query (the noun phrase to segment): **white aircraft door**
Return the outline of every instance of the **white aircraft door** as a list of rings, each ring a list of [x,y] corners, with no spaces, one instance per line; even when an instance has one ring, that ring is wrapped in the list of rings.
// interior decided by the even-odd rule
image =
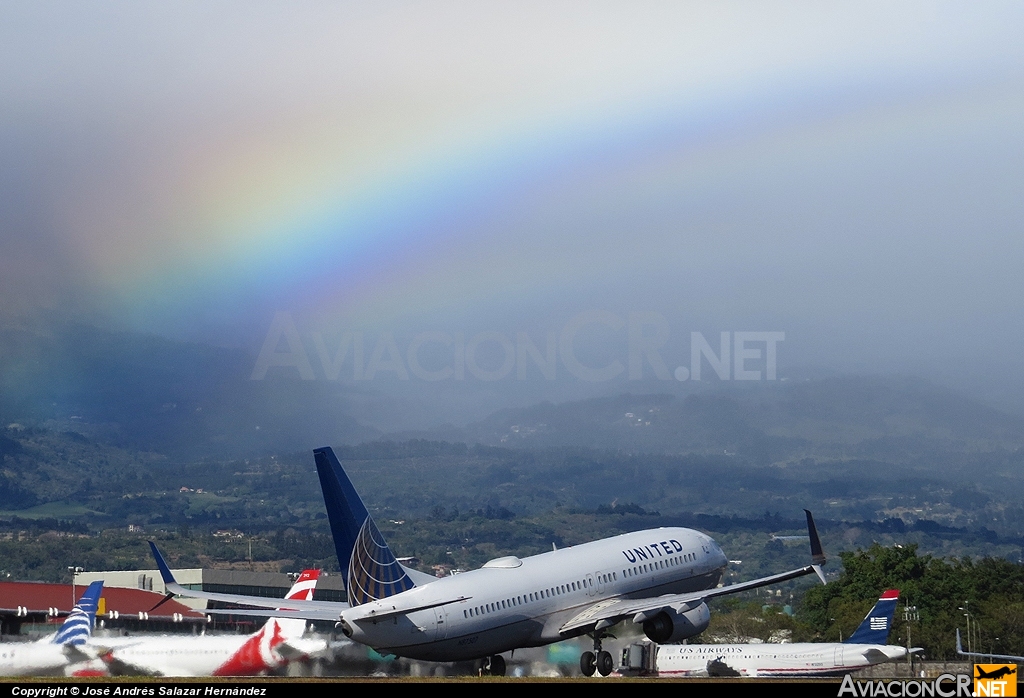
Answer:
[[[447,619],[448,615],[447,610],[447,606],[434,607],[435,623],[435,640],[444,640],[447,636]]]
[[[843,645],[837,645],[835,649],[834,656],[834,667],[844,667],[843,650]]]

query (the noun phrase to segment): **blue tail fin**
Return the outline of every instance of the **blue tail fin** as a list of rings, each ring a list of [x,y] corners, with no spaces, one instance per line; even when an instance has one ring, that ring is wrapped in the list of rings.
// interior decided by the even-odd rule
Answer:
[[[394,555],[368,513],[359,496],[331,448],[326,447],[314,450],[314,456],[338,558],[343,573],[349,604],[353,606],[388,597],[416,586]]]
[[[899,590],[888,590],[883,593],[876,604],[853,635],[848,638],[844,643],[855,644],[868,644],[885,645],[887,641],[899,595]]]
[[[103,584],[102,579],[91,583],[87,588],[52,640],[54,644],[62,644],[80,645],[86,643],[91,636]]]

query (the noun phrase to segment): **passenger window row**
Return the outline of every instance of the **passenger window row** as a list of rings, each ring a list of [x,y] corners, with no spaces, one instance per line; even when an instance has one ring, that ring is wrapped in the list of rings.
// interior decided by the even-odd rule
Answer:
[[[584,590],[592,586],[584,579],[545,589],[539,591],[469,608],[463,611],[465,618],[475,617],[498,611],[517,607],[544,599]],[[604,582],[617,579],[617,574],[611,574],[599,575]]]
[[[659,569],[665,569],[682,564],[686,562],[695,562],[697,555],[694,553],[688,553],[683,555],[671,557],[664,560],[655,561],[648,564],[638,565],[623,570],[623,577],[635,577]]]

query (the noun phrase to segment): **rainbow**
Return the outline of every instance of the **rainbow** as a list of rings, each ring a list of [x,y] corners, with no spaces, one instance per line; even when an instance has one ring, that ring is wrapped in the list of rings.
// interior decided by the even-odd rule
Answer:
[[[290,114],[274,129],[217,139],[206,158],[154,162],[168,172],[153,176],[154,207],[88,234],[85,254],[104,287],[107,306],[133,326],[166,330],[169,324],[228,323],[241,317],[264,323],[275,309],[362,326],[441,313],[470,314],[495,303],[511,307],[603,285],[608,277],[665,275],[699,255],[715,266],[718,253],[700,248],[700,240],[714,223],[716,197],[769,170],[813,170],[873,143],[887,143],[941,124],[950,103],[965,99],[926,87],[908,96],[905,83],[881,90],[858,86],[826,87],[824,77],[758,89],[743,84],[696,100],[674,93],[621,107],[583,108],[578,104],[514,115],[473,112],[426,126],[413,115],[378,124],[370,113],[357,123],[338,125],[322,114]]]

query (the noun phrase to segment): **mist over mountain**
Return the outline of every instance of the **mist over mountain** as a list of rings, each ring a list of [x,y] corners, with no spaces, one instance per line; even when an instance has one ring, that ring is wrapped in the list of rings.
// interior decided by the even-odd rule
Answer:
[[[920,378],[900,376],[839,376],[755,383],[705,382],[689,394],[618,394],[498,410],[477,421],[417,431],[395,430],[411,409],[431,409],[431,395],[420,385],[404,393],[392,383],[379,386],[320,380],[300,380],[291,372],[270,373],[265,380],[251,380],[253,357],[245,352],[170,340],[150,335],[109,331],[81,324],[54,321],[5,325],[0,331],[0,415],[9,422],[78,433],[115,446],[164,454],[178,460],[292,452],[326,444],[353,444],[376,439],[426,438],[525,449],[570,448],[617,449],[637,453],[731,455],[756,463],[795,462],[805,458],[835,460],[869,458],[903,463],[933,458],[936,468],[954,468],[954,454],[1012,452],[1024,446],[1024,420]],[[434,405],[448,399],[459,388],[471,402],[474,392],[494,388],[467,381],[433,395]],[[364,418],[372,401],[373,426]]]
[[[736,455],[759,463],[816,458],[883,458],[901,462],[941,454],[1011,451],[1024,447],[1024,419],[1000,411],[921,379],[893,376],[844,376],[739,388],[727,384],[704,393],[685,396],[627,394],[559,404],[545,403],[526,408],[501,410],[462,429],[448,428],[427,432],[435,437],[519,448],[584,447],[652,453],[692,453]]]
[[[180,342],[146,334],[109,331],[82,324],[56,321],[42,321],[0,327],[0,413],[6,421],[75,431],[110,444],[171,455],[176,458],[237,455],[305,448],[315,443],[356,441],[376,437],[378,432],[347,415],[345,390],[337,384],[291,380],[249,381],[253,358],[241,351]]]

